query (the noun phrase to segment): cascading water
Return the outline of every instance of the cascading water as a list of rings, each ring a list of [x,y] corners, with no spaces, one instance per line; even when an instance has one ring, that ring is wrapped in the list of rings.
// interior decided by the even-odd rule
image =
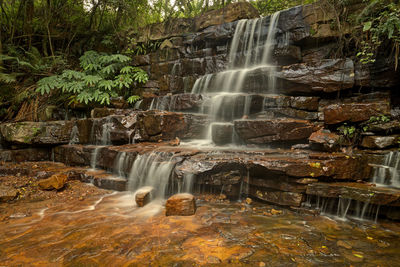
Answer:
[[[240,20],[237,24],[228,55],[228,70],[213,74],[208,74],[196,80],[191,93],[208,95],[200,108],[200,112],[209,116],[212,123],[207,127],[205,139],[200,142],[193,141],[197,144],[212,144],[211,130],[213,126],[225,125],[233,129],[233,121],[249,115],[252,99],[254,93],[273,93],[275,89],[274,65],[272,61],[272,52],[276,42],[277,27],[279,16],[279,12],[268,18],[261,18],[249,20]],[[152,193],[153,198],[160,199],[173,192],[192,192],[194,174],[184,174],[181,183],[171,183],[176,161],[174,157],[165,152],[153,151],[153,152],[137,156],[132,165],[128,180],[128,190],[134,192],[143,188],[154,188],[155,192]],[[150,109],[174,111],[176,104],[176,95],[155,98],[151,104]],[[264,73],[266,78],[264,85],[255,92],[250,91],[244,86],[248,77],[255,71],[260,71]],[[124,155],[120,154],[116,163],[118,170],[122,168],[125,160]],[[231,143],[238,144],[235,132],[232,131]],[[247,192],[248,188],[242,184],[241,193]],[[173,71],[181,66],[175,63]],[[123,174],[118,171],[119,175]]]
[[[74,125],[71,132],[70,143],[69,141],[70,146],[72,144],[78,144],[79,142],[79,130],[77,126],[78,125]]]
[[[250,115],[250,108],[252,99],[254,93],[261,94],[270,94],[275,92],[276,79],[274,73],[276,69],[272,59],[273,49],[277,43],[276,39],[277,27],[280,13],[277,12],[270,17],[247,20],[245,19],[241,20],[237,23],[228,56],[228,66],[227,70],[217,73],[207,74],[197,79],[191,91],[192,94],[202,94],[207,96],[200,109],[200,112],[209,116],[211,121],[204,133],[204,140],[201,141],[197,140],[192,143],[209,145],[213,144],[212,137],[212,128],[218,126],[233,127],[233,121]],[[150,109],[174,111],[175,103],[175,96],[168,96],[154,99],[151,105]],[[246,79],[251,79],[254,72],[262,72],[265,79],[257,88],[250,89],[245,86],[249,83]],[[231,132],[231,143],[239,144],[233,129]]]
[[[138,155],[135,160],[131,168],[128,180],[128,190],[134,192],[144,187],[151,187],[155,190],[153,197],[157,199],[162,199],[170,192],[175,192],[174,188],[170,188],[171,186],[173,187],[173,183],[170,183],[171,176],[176,163],[174,161],[174,155],[171,156],[166,153],[154,151],[149,154]]]
[[[334,198],[315,196],[308,195],[306,202],[303,203],[303,206],[307,208],[315,208],[319,210],[322,215],[332,216],[338,219],[344,220],[349,218],[361,221],[370,220],[377,221],[380,209],[380,205],[373,204],[366,202],[362,202],[357,200],[344,198],[340,197],[338,198]]]
[[[275,77],[273,73],[275,69],[271,56],[275,44],[275,40],[277,29],[277,24],[279,17],[279,11],[270,17],[268,31],[267,39],[263,41],[262,34],[263,25],[266,19],[261,18],[250,20],[240,20],[236,27],[228,57],[229,61],[229,70],[215,74],[209,74],[197,79],[192,90],[192,94],[206,94],[211,96],[209,100],[203,103],[202,111],[210,116],[212,122],[209,127],[212,128],[214,123],[224,123],[232,125],[232,121],[249,115],[250,111],[251,96],[244,85],[246,79],[252,71],[258,70],[266,72],[268,80],[265,88],[258,89],[264,93],[273,93],[275,89]],[[211,142],[210,129],[207,132],[207,139]],[[238,110],[241,105],[242,108]]]
[[[387,186],[396,188],[400,188],[400,174],[399,176],[400,168],[400,153],[396,151],[392,151],[384,156],[383,163],[380,165],[374,165],[374,173],[371,182],[376,184],[378,186]]]
[[[98,139],[96,133],[96,129],[98,125],[102,120],[96,121],[98,120],[94,120],[92,125],[91,134],[91,140],[97,145],[93,152],[92,153],[91,160],[90,164],[92,169],[95,169],[98,155],[100,149],[107,145],[111,145],[111,136],[110,132],[113,126],[111,117],[106,117],[105,121],[101,126],[101,130],[100,139]]]

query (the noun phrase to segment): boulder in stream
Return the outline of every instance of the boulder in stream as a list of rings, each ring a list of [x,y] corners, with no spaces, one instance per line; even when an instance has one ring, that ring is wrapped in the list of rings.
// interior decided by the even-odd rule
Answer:
[[[176,194],[172,196],[167,200],[166,205],[166,216],[187,216],[194,215],[196,211],[196,205],[194,196],[190,194],[186,193],[182,193],[180,194]]]
[[[138,207],[142,207],[146,205],[150,202],[152,198],[152,194],[154,193],[154,188],[149,186],[145,187],[144,187],[138,190],[135,195],[135,201],[138,206]]]

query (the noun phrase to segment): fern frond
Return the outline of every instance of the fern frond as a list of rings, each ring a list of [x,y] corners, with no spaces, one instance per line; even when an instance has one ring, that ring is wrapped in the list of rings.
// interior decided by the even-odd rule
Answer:
[[[8,84],[16,82],[16,76],[18,76],[14,73],[9,74],[0,72],[0,82],[4,83],[8,83]]]
[[[134,95],[132,96],[130,96],[127,100],[127,101],[129,104],[133,104],[139,100],[140,100],[140,96]]]
[[[102,77],[95,75],[87,75],[83,76],[83,79],[86,85],[89,86],[96,86],[94,85],[98,83],[98,82],[102,80]]]
[[[50,91],[61,87],[60,84],[60,80],[58,76],[49,76],[51,77],[46,77],[39,80],[37,84],[38,86],[36,90],[36,92],[40,92],[42,95],[46,93],[50,93]]]
[[[114,82],[111,80],[101,80],[98,84],[99,88],[105,89],[109,91],[111,91],[114,86]]]
[[[129,74],[135,71],[135,67],[130,66],[127,66],[123,67],[120,71],[120,73],[127,74]]]
[[[83,79],[83,78],[85,75],[81,72],[76,71],[72,70],[66,70],[61,74],[61,78],[72,80],[73,79]]]

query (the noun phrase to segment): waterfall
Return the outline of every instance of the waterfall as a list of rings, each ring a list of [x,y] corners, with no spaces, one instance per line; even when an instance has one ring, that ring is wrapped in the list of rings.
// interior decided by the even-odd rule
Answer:
[[[334,217],[341,220],[352,219],[360,221],[373,221],[377,222],[378,217],[380,209],[380,205],[373,204],[366,202],[362,202],[357,200],[339,197],[340,198],[335,198],[315,196],[308,195],[306,202],[303,203],[303,207],[310,209],[316,208],[320,211],[321,215],[325,215]]]
[[[379,165],[374,166],[374,171],[373,176],[371,182],[376,184],[378,186],[387,186],[396,188],[400,188],[400,174],[399,176],[400,168],[400,159],[399,152],[395,151],[392,151],[384,156],[383,163]]]
[[[106,117],[105,120],[101,126],[101,132],[100,139],[99,141],[96,135],[96,129],[98,125],[98,124],[102,122],[102,120],[94,120],[92,125],[91,134],[91,140],[97,145],[93,152],[92,152],[90,165],[92,169],[96,169],[97,160],[100,149],[107,145],[111,145],[111,134],[110,132],[113,126],[112,121],[112,117]]]
[[[79,130],[76,124],[75,124],[72,129],[70,137],[70,143],[69,141],[70,146],[72,144],[78,144],[79,142]]]
[[[266,73],[267,81],[264,88],[259,88],[259,91],[266,93],[274,93],[276,81],[274,74],[275,69],[272,59],[272,54],[275,44],[278,22],[280,13],[276,11],[269,19],[268,34],[266,40],[262,38],[262,30],[267,18],[260,18],[248,20],[240,20],[237,24],[233,38],[230,47],[228,58],[228,64],[229,68],[225,71],[215,74],[208,74],[197,79],[192,89],[192,94],[206,94],[210,96],[203,104],[201,111],[210,116],[211,122],[206,133],[207,144],[212,144],[211,128],[218,124],[224,123],[232,125],[233,120],[244,118],[250,115],[250,109],[252,97],[244,85],[250,74],[255,71],[261,71]],[[232,133],[232,143],[238,144],[235,137],[235,133]]]
[[[159,199],[163,199],[167,195],[172,192],[178,191],[173,189],[174,184],[170,182],[176,162],[174,162],[174,155],[169,155],[169,153],[163,152],[154,151],[149,154],[138,155],[132,165],[130,173],[128,179],[128,190],[134,192],[142,188],[147,186],[151,187],[155,189],[154,198]]]

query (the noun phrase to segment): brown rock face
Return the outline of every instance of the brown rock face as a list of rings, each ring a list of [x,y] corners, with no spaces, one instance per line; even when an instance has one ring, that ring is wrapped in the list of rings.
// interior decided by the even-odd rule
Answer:
[[[68,176],[65,174],[58,174],[54,175],[49,178],[42,180],[38,183],[38,186],[43,190],[51,190],[55,189],[58,190],[64,187],[68,179]]]
[[[320,146],[325,150],[330,151],[334,150],[338,147],[340,138],[340,136],[336,134],[323,129],[319,130],[319,131],[312,133],[310,137],[309,136],[309,141],[311,144]]]
[[[69,142],[73,125],[75,123],[71,121],[50,121],[48,122],[26,122],[10,123],[0,124],[0,130],[2,135],[5,141],[16,144],[38,144],[42,145],[47,144],[64,144]]]
[[[400,206],[400,193],[398,190],[389,188],[379,187],[372,186],[368,184],[354,183],[314,183],[307,186],[307,194],[320,196],[327,197],[331,197],[335,198],[340,197],[348,199],[353,199],[373,204],[393,206]]]
[[[318,61],[305,63],[294,64],[281,68],[283,69],[275,74],[278,76],[277,85],[288,92],[313,92],[317,91],[324,92],[334,92],[353,87],[354,85],[354,68],[353,61],[349,59],[323,59]]]
[[[135,139],[141,141],[148,141],[171,140],[177,137],[181,139],[198,138],[202,138],[204,126],[210,123],[206,115],[188,114],[170,112],[160,111],[151,111],[153,110],[144,112],[137,117],[137,124],[135,136]]]
[[[210,26],[217,25],[224,23],[231,22],[242,19],[250,19],[259,17],[259,13],[250,3],[244,2],[240,2],[236,3],[233,3],[229,5],[222,9],[215,10],[207,12],[195,19],[195,29],[200,30],[206,28]]]
[[[227,144],[232,142],[233,124],[229,123],[215,123],[217,124],[213,124],[211,129],[212,133],[212,138],[213,142],[217,145],[222,145]]]
[[[396,145],[398,145],[399,136],[397,135],[393,135],[391,136],[366,136],[362,139],[361,146],[366,148],[370,148],[381,149]]]
[[[142,207],[149,203],[151,200],[153,191],[154,193],[154,188],[152,187],[145,187],[140,189],[136,192],[135,199],[136,204],[140,207]]]
[[[312,111],[316,111],[318,110],[319,102],[319,97],[313,97],[299,96],[297,97],[291,97],[290,102],[291,107],[298,109]]]
[[[244,140],[246,143],[255,144],[260,144],[267,143],[275,141],[283,141],[296,140],[307,139],[311,135],[312,131],[312,124],[305,120],[287,119],[266,119],[264,120],[238,120],[234,122],[235,129],[240,138]]]
[[[328,106],[323,109],[324,116],[324,120],[326,124],[336,124],[347,121],[353,122],[357,122],[369,120],[371,116],[386,115],[390,114],[390,104],[387,102],[372,102],[368,103],[353,103],[333,104]]]
[[[94,108],[91,112],[91,117],[94,118],[99,118],[106,117],[112,115],[128,115],[128,114],[133,111],[126,109],[107,108]]]
[[[182,194],[177,194],[172,196],[167,200],[166,205],[166,216],[187,216],[194,215],[196,211],[196,205],[194,196],[190,194],[184,193]]]
[[[254,188],[250,188],[250,194],[255,197],[262,200],[285,206],[296,206],[296,207],[300,206],[302,201],[303,201],[303,194],[299,193],[287,192],[279,191],[263,190]]]

